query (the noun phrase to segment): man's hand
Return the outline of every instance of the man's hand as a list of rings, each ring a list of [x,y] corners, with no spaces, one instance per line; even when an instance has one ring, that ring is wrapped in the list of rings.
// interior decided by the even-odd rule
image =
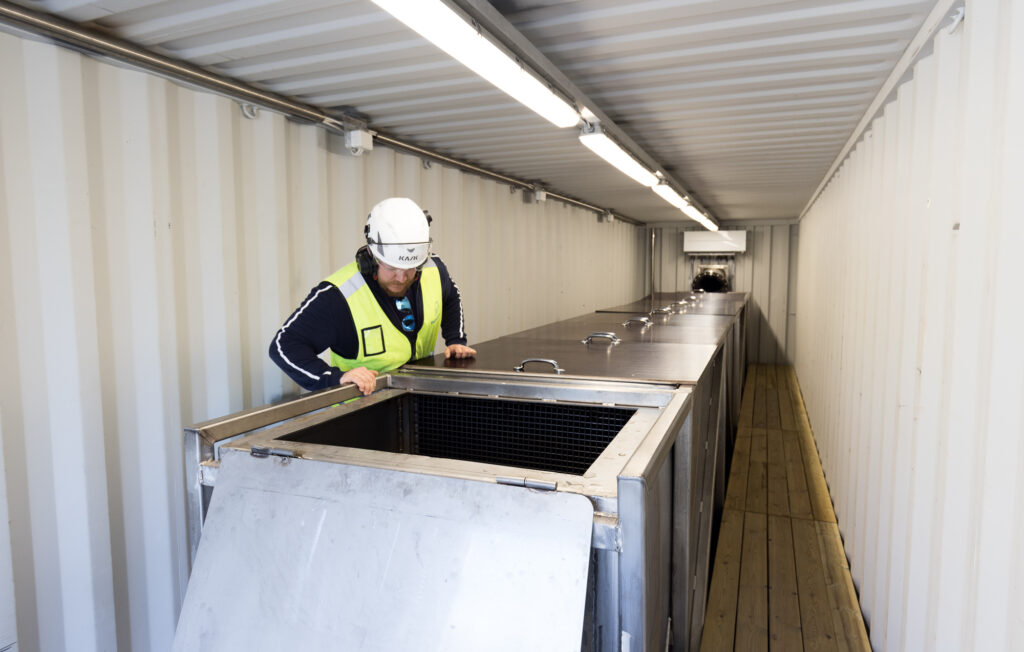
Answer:
[[[453,344],[447,346],[444,352],[445,359],[454,358],[467,358],[472,357],[476,354],[476,350],[465,345],[459,344]]]
[[[365,367],[358,367],[344,373],[340,379],[340,384],[353,383],[361,390],[364,395],[369,395],[375,390],[377,371],[369,369]]]

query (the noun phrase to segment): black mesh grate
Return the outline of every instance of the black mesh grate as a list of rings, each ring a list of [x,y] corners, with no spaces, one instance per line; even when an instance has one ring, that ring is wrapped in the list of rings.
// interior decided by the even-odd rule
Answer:
[[[416,430],[417,452],[422,455],[513,466],[578,475],[583,474],[634,414],[633,409],[510,401],[443,396],[414,395],[413,420]]]

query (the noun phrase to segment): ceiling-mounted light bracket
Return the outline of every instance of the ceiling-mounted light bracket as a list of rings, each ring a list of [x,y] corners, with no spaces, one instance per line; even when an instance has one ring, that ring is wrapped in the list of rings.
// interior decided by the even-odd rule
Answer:
[[[657,175],[637,160],[634,156],[613,140],[603,133],[599,122],[585,124],[579,135],[580,142],[611,165],[642,185],[652,187],[658,184],[660,179]]]

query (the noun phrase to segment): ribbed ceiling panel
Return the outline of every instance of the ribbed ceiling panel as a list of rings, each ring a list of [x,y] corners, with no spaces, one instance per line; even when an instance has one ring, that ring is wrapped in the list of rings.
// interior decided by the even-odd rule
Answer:
[[[622,2],[618,0],[502,0],[491,3],[605,113],[722,220],[785,219],[798,215],[933,4],[932,0],[795,1],[730,0]],[[69,2],[22,2],[98,28],[158,51],[318,106],[353,112],[367,118],[376,129],[513,176],[539,181],[556,190],[645,221],[672,221],[681,214],[607,165],[577,143],[575,129],[558,130],[483,81],[366,0],[197,0]]]

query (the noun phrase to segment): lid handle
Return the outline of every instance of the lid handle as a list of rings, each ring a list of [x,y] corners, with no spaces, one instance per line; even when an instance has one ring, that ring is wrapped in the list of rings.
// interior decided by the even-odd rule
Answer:
[[[515,372],[523,372],[526,364],[532,362],[546,363],[552,365],[556,374],[562,374],[565,370],[559,367],[558,362],[552,359],[536,358],[528,358],[521,361],[521,363],[513,368]]]
[[[628,327],[630,323],[637,322],[643,324],[644,329],[652,324],[650,317],[644,316],[639,316],[637,317],[631,317],[622,323],[623,326]]]
[[[614,332],[606,331],[592,333],[580,342],[588,345],[594,338],[607,338],[613,345],[621,342],[621,340]]]

